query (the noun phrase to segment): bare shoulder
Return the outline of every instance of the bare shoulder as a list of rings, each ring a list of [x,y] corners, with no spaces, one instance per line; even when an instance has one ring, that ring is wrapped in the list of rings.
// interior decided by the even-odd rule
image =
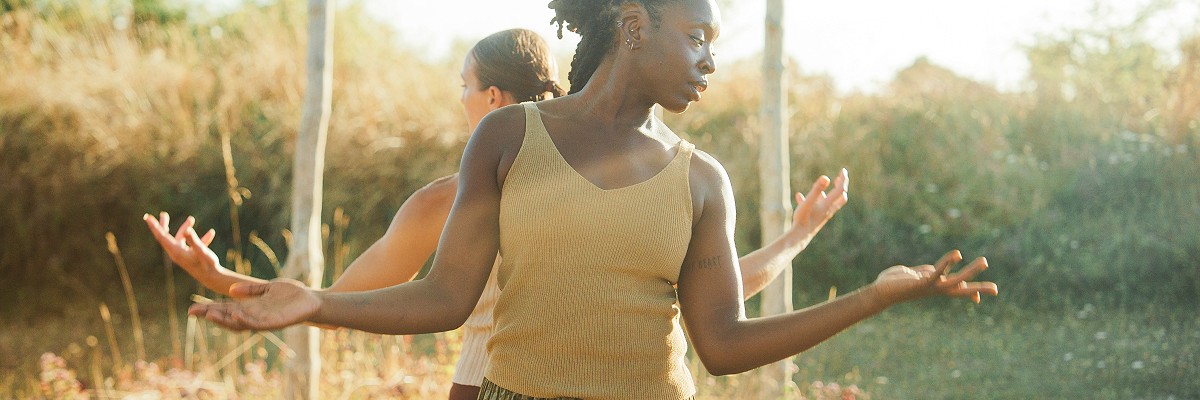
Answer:
[[[457,193],[458,179],[458,172],[450,175],[439,178],[432,181],[412,194],[405,203],[422,212],[429,212],[444,208],[447,209],[451,206]]]
[[[696,148],[689,166],[689,180],[693,203],[693,222],[697,222],[704,210],[716,207],[723,209],[732,201],[732,189],[728,175],[722,164],[710,154]]]
[[[719,194],[721,190],[730,185],[728,174],[722,164],[714,157],[710,154],[699,149],[695,149],[690,165],[689,177],[694,194],[698,191],[704,194]]]
[[[513,104],[490,112],[480,121],[463,154],[463,162],[460,171],[469,187],[479,187],[477,182],[488,181],[487,187],[498,192],[522,145],[526,129],[526,115],[523,104]]]
[[[515,104],[500,108],[489,113],[482,119],[471,137],[471,141],[480,144],[486,144],[486,148],[478,150],[501,150],[506,151],[514,144],[519,148],[526,126],[526,117],[523,104]]]

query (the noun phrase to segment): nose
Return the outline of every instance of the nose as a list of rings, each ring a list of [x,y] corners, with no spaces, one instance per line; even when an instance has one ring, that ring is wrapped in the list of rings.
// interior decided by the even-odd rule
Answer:
[[[705,75],[709,75],[715,73],[717,69],[715,59],[716,55],[715,52],[709,51],[705,57],[700,60],[700,64],[699,66],[701,70]]]

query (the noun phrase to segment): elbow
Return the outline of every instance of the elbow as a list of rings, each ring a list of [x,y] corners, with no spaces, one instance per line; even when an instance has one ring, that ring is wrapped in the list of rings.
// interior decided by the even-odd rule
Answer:
[[[737,374],[751,370],[755,367],[739,360],[739,351],[733,346],[710,345],[702,347],[697,343],[695,347],[699,359],[709,374],[716,376],[721,376]]]
[[[722,365],[718,366],[711,363],[704,363],[705,367],[709,374],[716,376],[724,376],[736,374],[742,372],[734,368],[730,368],[726,366]]]
[[[473,312],[473,308],[468,307],[466,311],[456,310],[453,314],[453,318],[451,318],[447,327],[444,331],[448,331],[458,329],[463,326],[472,313]]]
[[[473,314],[475,306],[478,300],[472,301],[468,301],[468,299],[454,299],[445,303],[450,305],[446,310],[447,316],[444,320],[445,324],[442,331],[448,331],[457,329],[463,326],[470,316]]]
[[[716,376],[721,376],[732,375],[742,373],[753,369],[752,367],[748,367],[732,360],[713,357],[707,357],[701,356],[700,358],[702,363],[709,374]]]

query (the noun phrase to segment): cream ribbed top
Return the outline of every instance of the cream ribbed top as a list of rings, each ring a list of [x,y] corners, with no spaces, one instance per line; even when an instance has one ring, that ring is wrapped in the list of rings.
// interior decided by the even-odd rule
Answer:
[[[472,313],[465,322],[462,328],[462,345],[458,360],[455,367],[452,382],[457,384],[478,387],[482,384],[487,363],[487,355],[486,344],[492,334],[493,326],[493,311],[495,303],[500,293],[496,280],[496,272],[501,261],[497,258],[483,291]]]
[[[501,262],[496,279],[502,291],[494,312],[495,330],[488,344],[489,359],[487,379],[506,389],[533,397],[571,397],[589,399],[681,399],[695,394],[695,388],[685,362],[686,343],[680,326],[674,286],[691,237],[692,210],[688,174],[693,145],[681,140],[675,157],[661,172],[646,181],[623,188],[604,191],[576,172],[563,158],[548,135],[535,104],[525,106],[527,124],[523,144],[507,176],[502,192],[499,221]]]

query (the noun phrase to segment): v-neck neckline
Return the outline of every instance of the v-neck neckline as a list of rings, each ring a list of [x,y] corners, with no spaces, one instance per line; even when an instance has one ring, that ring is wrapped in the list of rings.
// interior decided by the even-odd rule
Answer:
[[[685,141],[681,139],[673,146],[675,149],[675,153],[671,160],[652,176],[644,180],[628,185],[615,188],[605,188],[601,187],[586,177],[567,161],[558,148],[545,125],[540,108],[534,103],[529,103],[537,117],[537,123],[541,129],[540,129],[557,159],[571,171],[573,176],[586,183],[589,187],[601,192],[614,192],[623,191],[648,184],[664,174],[670,167],[676,163],[683,153],[682,145]]]

